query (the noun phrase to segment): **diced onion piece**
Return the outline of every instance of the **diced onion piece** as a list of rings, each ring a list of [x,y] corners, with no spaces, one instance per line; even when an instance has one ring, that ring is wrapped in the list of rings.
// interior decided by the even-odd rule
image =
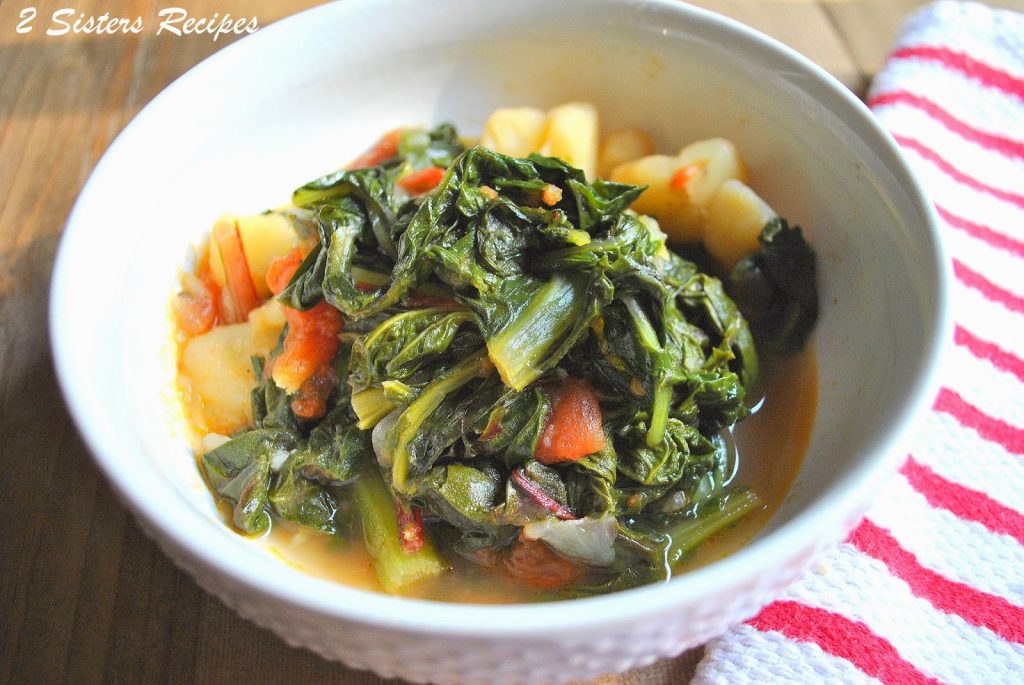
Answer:
[[[273,450],[271,457],[271,463],[270,467],[272,471],[276,473],[280,471],[283,466],[287,461],[291,453],[287,450],[278,448]]]
[[[566,103],[549,110],[541,143],[537,151],[543,155],[560,158],[567,163],[583,170],[589,180],[595,179],[598,153],[598,117],[596,109],[591,103]]]
[[[750,188],[739,180],[731,179],[724,182],[708,205],[703,241],[710,254],[727,270],[731,270],[740,259],[759,248],[758,236],[766,223],[777,215],[771,207]]]
[[[746,168],[734,144],[723,138],[713,138],[693,143],[683,148],[676,159],[676,169],[692,169],[684,185],[687,195],[693,204],[700,207],[707,205],[723,182],[729,179],[738,179],[746,182],[747,176]]]
[[[540,540],[565,557],[594,566],[607,566],[613,563],[615,557],[614,544],[617,533],[617,523],[614,515],[604,514],[600,518],[588,517],[572,520],[559,520],[551,518],[529,523],[523,527],[523,536],[529,540]]]
[[[618,166],[627,162],[654,154],[655,150],[652,140],[647,134],[638,129],[623,129],[607,134],[601,144],[598,159],[598,174],[604,178],[609,178],[613,170]]]
[[[638,213],[654,216],[658,221],[660,227],[673,242],[697,242],[701,239],[702,211],[692,203],[685,188],[673,188],[672,181],[679,167],[677,158],[665,155],[651,155],[619,165],[612,170],[609,181],[637,185],[647,185],[648,189],[635,200],[632,207]]]
[[[211,432],[202,437],[201,441],[203,452],[209,452],[214,450],[230,441],[230,437],[217,433]]]
[[[528,107],[495,109],[489,116],[478,144],[494,151],[514,157],[525,157],[540,147],[545,125],[546,115],[541,109]]]

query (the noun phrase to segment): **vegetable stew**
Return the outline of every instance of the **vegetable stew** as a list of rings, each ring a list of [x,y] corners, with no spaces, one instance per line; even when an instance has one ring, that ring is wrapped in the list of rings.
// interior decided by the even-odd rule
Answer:
[[[528,107],[495,111],[477,144],[466,143],[451,125],[389,132],[349,166],[299,187],[288,206],[253,217],[227,217],[217,222],[195,273],[186,273],[173,305],[180,345],[179,380],[197,438],[198,465],[230,524],[241,534],[266,537],[287,559],[317,574],[382,591],[452,601],[529,601],[604,593],[662,580],[733,549],[754,534],[782,499],[809,439],[816,401],[816,371],[807,341],[817,316],[815,258],[799,227],[792,227],[747,185],[749,173],[736,148],[723,138],[697,142],[673,156],[657,154],[641,131],[619,131],[599,139],[596,110],[585,103],[569,103],[545,113]]]

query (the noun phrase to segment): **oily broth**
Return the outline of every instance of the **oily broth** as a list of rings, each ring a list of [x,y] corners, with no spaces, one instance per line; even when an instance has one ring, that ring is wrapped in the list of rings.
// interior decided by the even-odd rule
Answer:
[[[736,426],[734,436],[738,457],[738,468],[732,483],[747,486],[762,498],[765,504],[762,508],[747,515],[733,526],[705,541],[676,570],[676,574],[700,567],[729,555],[748,543],[765,525],[782,503],[798,472],[810,442],[818,402],[818,369],[812,346],[809,342],[806,349],[797,356],[768,364],[764,386],[768,389],[754,413]]]
[[[750,513],[734,526],[707,540],[676,568],[676,574],[695,569],[731,554],[746,544],[761,530],[781,504],[796,476],[809,443],[817,407],[818,371],[812,348],[809,344],[804,352],[792,358],[768,363],[764,385],[768,389],[754,414],[737,425],[734,435],[738,456],[738,469],[731,483],[749,486],[766,503],[760,510]],[[345,541],[275,520],[271,532],[262,542],[285,562],[311,575],[362,589],[382,591],[374,573],[372,562],[357,533],[353,541]],[[456,560],[452,571],[412,589],[409,595],[421,598],[466,603],[521,603],[544,599],[545,593],[522,586],[503,572],[483,568],[463,560]]]

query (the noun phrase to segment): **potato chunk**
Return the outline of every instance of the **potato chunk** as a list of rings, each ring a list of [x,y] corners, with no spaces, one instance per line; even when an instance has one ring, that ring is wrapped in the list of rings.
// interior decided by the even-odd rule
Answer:
[[[298,244],[299,239],[288,218],[280,214],[272,213],[242,217],[224,216],[221,221],[237,222],[246,258],[258,296],[262,298],[269,297],[271,293],[266,283],[266,275],[270,262],[278,256],[285,254]],[[223,265],[220,254],[215,242],[211,242],[209,260],[211,273],[215,281],[223,287],[226,279]]]
[[[713,138],[690,144],[682,149],[677,158],[677,168],[691,170],[684,185],[692,203],[698,206],[706,206],[725,180],[736,179],[746,182],[747,174],[746,168],[734,144],[724,138]]]
[[[777,215],[771,207],[750,188],[739,180],[729,179],[722,184],[708,205],[703,237],[704,245],[712,256],[725,268],[730,271],[740,259],[759,248],[758,236],[766,223]]]
[[[182,351],[180,372],[200,401],[202,417],[207,429],[226,434],[253,422],[250,394],[256,383],[251,360],[253,355],[266,357],[274,347],[284,323],[280,302],[273,300],[250,313],[249,322],[216,327],[189,340]]]
[[[598,117],[596,109],[591,103],[566,103],[548,111],[542,142],[537,150],[540,154],[559,158],[571,165],[583,170],[589,180],[594,180],[596,171],[598,152]]]
[[[702,239],[708,204],[724,181],[731,179],[747,179],[746,168],[734,145],[726,139],[714,138],[689,144],[676,156],[652,155],[621,164],[613,169],[609,178],[616,182],[648,185],[649,189],[633,203],[632,208],[638,212],[654,216],[672,242],[696,242]]]
[[[502,108],[493,111],[487,119],[479,144],[499,153],[515,157],[524,157],[540,148],[546,120],[546,114],[538,108],[520,107],[518,108]]]
[[[250,392],[256,383],[250,359],[252,351],[254,334],[253,327],[247,323],[217,327],[190,340],[182,352],[182,373],[190,383],[193,391],[201,398],[203,415],[207,428],[218,432],[227,433],[252,422]]]
[[[618,166],[611,172],[609,181],[637,185],[647,185],[648,189],[633,203],[632,208],[639,213],[654,216],[671,242],[696,242],[701,239],[702,223],[701,209],[692,203],[684,188],[673,187],[673,179],[678,168],[678,159],[665,155],[650,155]]]
[[[615,167],[630,161],[654,154],[655,150],[652,140],[647,134],[638,129],[623,129],[607,134],[601,144],[598,160],[598,172],[601,177],[608,178]]]

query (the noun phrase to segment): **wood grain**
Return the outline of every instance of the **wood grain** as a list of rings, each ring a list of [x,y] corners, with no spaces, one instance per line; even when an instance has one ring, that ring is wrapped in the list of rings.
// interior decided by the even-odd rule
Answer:
[[[98,158],[133,115],[178,75],[231,41],[223,38],[140,35],[46,37],[44,23],[27,35],[14,32],[23,8],[35,5],[40,19],[69,4],[56,0],[35,3],[4,0],[0,6],[0,471],[4,490],[0,509],[0,683],[305,683],[374,684],[384,682],[372,674],[350,670],[288,646],[270,633],[242,620],[177,570],[137,528],[97,470],[64,408],[50,359],[46,324],[48,285],[59,236],[76,197]],[[881,64],[904,14],[921,2],[870,0],[708,0],[696,3],[752,25],[801,51],[860,94]],[[152,0],[82,0],[73,7],[86,15],[142,16],[150,27],[162,6],[184,6],[194,15],[257,16],[261,26],[317,3],[307,0],[180,0],[165,5]],[[601,685],[686,683],[700,651],[640,671],[598,679]]]

